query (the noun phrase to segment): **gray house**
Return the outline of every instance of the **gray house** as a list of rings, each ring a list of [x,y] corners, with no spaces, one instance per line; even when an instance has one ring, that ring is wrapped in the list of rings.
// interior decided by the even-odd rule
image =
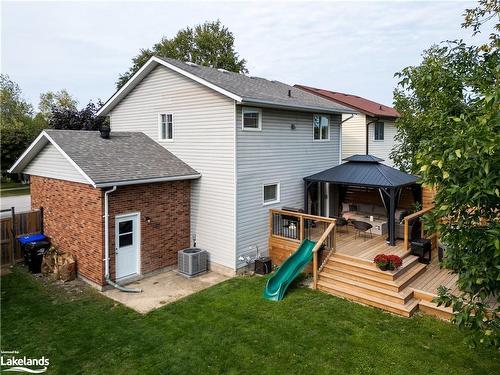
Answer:
[[[246,264],[239,258],[267,252],[269,209],[286,206],[303,207],[304,177],[339,164],[340,160],[339,138],[342,114],[356,112],[349,108],[305,91],[283,83],[164,58],[152,57],[124,86],[111,97],[99,111],[99,115],[110,116],[111,133],[124,131],[143,132],[201,174],[201,178],[191,181],[191,236],[198,246],[210,252],[212,268],[221,272],[233,273]],[[328,215],[328,205],[324,206],[322,214]]]

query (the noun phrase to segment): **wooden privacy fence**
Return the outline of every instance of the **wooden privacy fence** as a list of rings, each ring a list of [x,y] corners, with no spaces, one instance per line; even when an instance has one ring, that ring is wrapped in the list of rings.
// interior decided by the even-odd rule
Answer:
[[[0,240],[1,246],[0,261],[1,265],[9,264],[13,265],[18,261],[23,259],[20,246],[17,240],[18,237],[30,234],[39,233],[43,232],[43,213],[42,209],[25,212],[16,213],[14,207],[10,209],[1,211],[3,215],[6,212],[10,212],[10,216],[0,218]]]

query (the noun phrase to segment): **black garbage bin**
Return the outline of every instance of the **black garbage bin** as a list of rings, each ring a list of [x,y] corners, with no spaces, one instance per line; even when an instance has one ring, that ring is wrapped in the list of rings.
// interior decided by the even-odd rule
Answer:
[[[46,241],[37,241],[35,242],[31,242],[25,245],[25,261],[27,261],[28,268],[30,272],[35,273],[41,273],[41,266],[44,254],[49,250],[50,246],[50,242]]]

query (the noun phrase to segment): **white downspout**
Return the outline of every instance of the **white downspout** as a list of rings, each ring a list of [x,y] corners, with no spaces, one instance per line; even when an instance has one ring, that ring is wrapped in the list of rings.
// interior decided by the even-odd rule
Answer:
[[[104,245],[105,255],[104,259],[105,265],[105,280],[107,283],[115,288],[125,292],[139,293],[142,292],[142,289],[130,288],[123,287],[117,284],[110,279],[109,262],[110,257],[109,254],[109,194],[117,190],[117,186],[113,186],[112,189],[105,191],[104,196]]]

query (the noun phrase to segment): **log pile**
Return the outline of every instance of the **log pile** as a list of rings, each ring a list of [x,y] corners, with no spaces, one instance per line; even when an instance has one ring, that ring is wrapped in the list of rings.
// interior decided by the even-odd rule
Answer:
[[[76,278],[76,259],[72,254],[59,252],[59,251],[56,247],[52,246],[46,254],[44,255],[42,263],[42,272],[45,276],[51,274],[55,280],[61,280],[65,282],[73,280]]]

